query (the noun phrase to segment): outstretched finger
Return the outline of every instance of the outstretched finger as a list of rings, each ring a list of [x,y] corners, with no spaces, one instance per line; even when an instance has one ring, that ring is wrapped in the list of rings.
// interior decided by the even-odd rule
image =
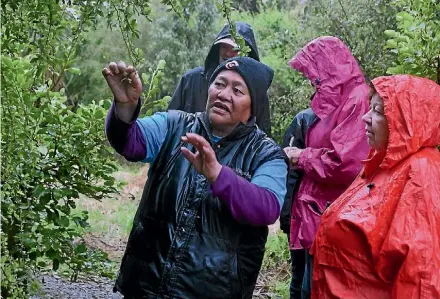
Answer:
[[[116,63],[114,62],[110,62],[108,66],[108,68],[112,73],[113,74],[119,74],[119,70]]]
[[[187,133],[186,135],[188,142],[189,143],[193,144],[199,151],[201,151],[203,146],[207,146],[210,147],[210,145],[208,141],[203,137],[200,135],[193,133]]]
[[[128,73],[132,73],[137,71],[136,70],[133,65],[129,65],[126,69],[127,74]]]
[[[182,141],[192,145],[199,151],[200,151],[201,147],[198,141],[194,138],[190,136],[188,136],[188,132],[186,135],[181,137],[181,139]]]
[[[135,87],[142,88],[141,85],[142,84],[140,80],[139,75],[137,71],[132,71],[134,72],[129,72],[128,75],[131,80],[132,86]],[[141,86],[136,86],[136,85],[140,85]]]
[[[188,149],[184,147],[181,147],[181,150],[183,154],[188,161],[193,164],[196,162],[197,158],[197,153],[195,154],[193,153]]]
[[[119,73],[123,74],[126,73],[127,67],[125,63],[126,62],[120,61],[119,61],[117,65],[117,67],[119,71]]]
[[[217,159],[214,151],[210,145],[209,144],[207,145],[203,145],[201,150],[200,153],[201,153],[204,160],[204,161],[208,163],[211,162],[217,161]]]
[[[203,148],[203,147],[196,138],[193,137],[195,136],[187,135],[192,133],[187,133],[186,135],[181,137],[181,139],[182,141],[192,145],[196,148],[197,152],[196,152],[198,156],[196,157],[201,157],[203,160],[205,155],[204,153]],[[193,134],[191,135],[195,135],[197,134]]]
[[[106,67],[106,69],[105,67],[102,71],[102,75],[105,77],[113,75],[111,71]]]

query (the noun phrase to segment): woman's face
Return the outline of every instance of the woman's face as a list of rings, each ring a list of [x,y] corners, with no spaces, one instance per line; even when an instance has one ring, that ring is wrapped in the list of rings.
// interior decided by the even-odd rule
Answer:
[[[235,50],[233,46],[228,44],[222,43],[221,43],[219,47],[219,64],[223,63],[225,61],[230,58],[238,56],[239,52]]]
[[[378,152],[386,150],[388,143],[388,138],[389,134],[388,123],[386,118],[384,114],[384,105],[383,101],[376,92],[370,100],[370,109],[361,119],[366,123],[365,127],[369,145]]]
[[[239,73],[231,70],[224,70],[219,73],[209,88],[207,105],[206,109],[215,135],[224,136],[230,133],[240,122],[247,123],[251,114],[251,96],[244,80]]]

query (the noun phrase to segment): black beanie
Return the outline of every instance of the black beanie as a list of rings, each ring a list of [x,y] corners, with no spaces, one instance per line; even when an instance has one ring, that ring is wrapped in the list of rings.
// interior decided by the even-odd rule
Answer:
[[[268,88],[270,87],[274,73],[272,69],[266,65],[251,58],[247,57],[234,57],[225,61],[217,67],[211,76],[209,82],[209,87],[220,72],[224,70],[233,70],[239,73],[244,80],[250,93],[251,99],[252,116],[256,116],[258,104],[262,102],[267,95]]]

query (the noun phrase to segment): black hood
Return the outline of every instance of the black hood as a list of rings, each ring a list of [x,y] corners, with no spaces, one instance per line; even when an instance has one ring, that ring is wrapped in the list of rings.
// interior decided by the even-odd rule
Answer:
[[[229,24],[226,24],[220,32],[213,43],[207,56],[205,60],[204,73],[207,79],[209,79],[211,75],[216,68],[219,64],[219,45],[214,43],[224,38],[230,38],[231,36],[229,32]],[[254,59],[260,61],[257,47],[252,27],[248,23],[242,22],[236,22],[236,29],[238,34],[243,37],[246,43],[251,49],[249,57]]]

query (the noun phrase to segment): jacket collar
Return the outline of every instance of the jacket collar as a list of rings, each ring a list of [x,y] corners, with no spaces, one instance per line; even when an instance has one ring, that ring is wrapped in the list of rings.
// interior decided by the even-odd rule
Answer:
[[[257,129],[257,127],[255,123],[255,117],[254,117],[249,120],[247,124],[241,123],[238,124],[231,133],[226,136],[222,138],[222,141],[235,141],[242,138],[247,135],[251,133]],[[213,137],[211,125],[208,114],[205,112],[203,112],[198,115],[199,119],[206,132],[210,139],[211,140],[213,140]]]

